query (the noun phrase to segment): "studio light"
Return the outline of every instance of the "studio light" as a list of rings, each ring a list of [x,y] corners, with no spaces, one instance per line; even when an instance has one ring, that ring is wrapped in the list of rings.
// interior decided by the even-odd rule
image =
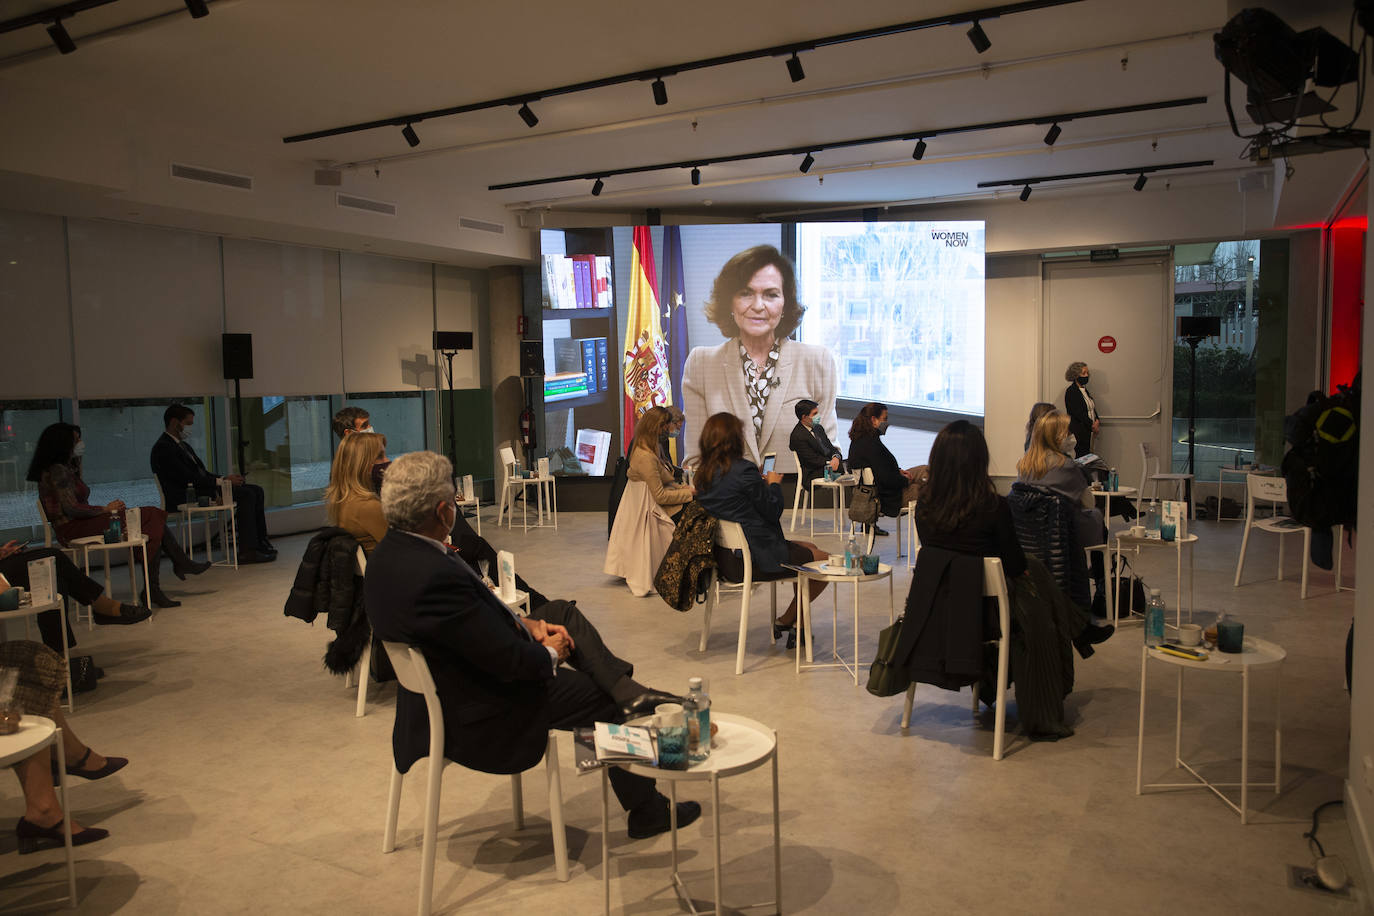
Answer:
[[[803,174],[807,173],[814,164],[815,160],[812,154],[808,152],[800,164],[799,169]]]
[[[206,17],[209,11],[205,0],[184,0],[186,7],[192,18],[198,19]]]
[[[1141,173],[1137,178],[1133,186],[1135,191],[1140,192],[1145,188],[1147,181],[1145,174]]]
[[[406,124],[402,131],[403,136],[408,145],[413,148],[419,145],[420,141],[418,135],[411,124]]]
[[[518,110],[519,115],[529,128],[533,128],[538,124],[539,120],[527,103],[523,103]]]
[[[987,51],[991,46],[990,40],[982,28],[979,22],[974,21],[971,27],[967,32],[967,36],[977,53],[981,54]]]
[[[700,168],[694,167],[691,171],[691,182],[694,187],[700,185],[701,179],[701,173]]]
[[[1031,186],[1026,184],[1018,197],[1022,201],[1028,200],[1032,193]]]
[[[76,50],[75,43],[59,19],[54,21],[47,29],[48,35],[61,54],[70,54]]]
[[[1055,122],[1047,132],[1044,138],[1044,143],[1049,146],[1053,146],[1062,133],[1062,128]]]
[[[591,190],[592,196],[599,196],[602,192],[604,188],[604,183],[602,179],[599,178],[595,180]]]
[[[787,68],[792,82],[801,82],[805,77],[803,66],[795,51],[790,58],[786,61]]]
[[[918,161],[924,157],[927,147],[927,145],[923,139],[918,139],[913,151],[912,158]]]
[[[652,82],[652,91],[655,104],[661,106],[667,104],[668,100],[666,85],[661,77]]]

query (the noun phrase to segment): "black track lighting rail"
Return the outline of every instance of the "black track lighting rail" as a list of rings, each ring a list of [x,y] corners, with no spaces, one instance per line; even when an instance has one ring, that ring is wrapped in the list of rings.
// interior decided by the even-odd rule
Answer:
[[[1016,186],[1028,186],[1043,183],[1112,176],[1136,176],[1165,171],[1207,167],[1214,165],[1214,160],[1203,160],[1177,163],[1137,166],[1084,172],[980,182],[976,187],[983,188],[990,188]]]
[[[54,24],[84,11],[117,2],[117,0],[73,0],[71,2],[49,7],[21,16],[6,20],[0,22],[0,34],[6,33],[37,25]]]
[[[614,176],[673,169],[698,169],[711,165],[794,155],[811,156],[821,151],[901,141],[927,141],[934,137],[1033,125],[1066,123],[1077,120],[1206,104],[1207,96],[1200,96],[1121,106],[948,127],[910,130],[899,133],[720,156],[702,157],[672,162],[599,170],[490,185],[487,190],[506,190],[578,180],[602,180]]]
[[[1008,15],[1082,2],[1084,0],[1026,0],[1022,2],[987,7],[975,10],[861,30],[641,70],[483,101],[405,114],[287,136],[283,138],[283,143],[294,143],[388,127],[401,127],[432,119],[510,106],[522,106],[527,110],[530,103],[554,97],[630,83],[653,81],[662,85],[663,78],[683,73],[753,60],[787,56],[788,71],[793,83],[805,77],[797,54],[827,47],[945,26],[971,24]],[[666,90],[655,89],[655,102],[660,96],[666,101]],[[52,21],[49,15],[38,21]],[[526,124],[534,126],[526,116]]]

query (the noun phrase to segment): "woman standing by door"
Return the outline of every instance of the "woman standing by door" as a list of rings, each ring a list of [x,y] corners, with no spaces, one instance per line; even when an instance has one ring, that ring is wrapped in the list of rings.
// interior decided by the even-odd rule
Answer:
[[[1074,440],[1073,454],[1076,459],[1093,451],[1093,439],[1101,426],[1094,400],[1088,391],[1090,372],[1086,363],[1076,360],[1066,369],[1065,378],[1069,383],[1064,396],[1066,411],[1070,418],[1069,433]]]

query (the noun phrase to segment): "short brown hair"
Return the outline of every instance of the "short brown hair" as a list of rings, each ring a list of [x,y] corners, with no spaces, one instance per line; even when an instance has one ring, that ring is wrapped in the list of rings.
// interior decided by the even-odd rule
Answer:
[[[1069,366],[1065,374],[1066,381],[1073,383],[1080,375],[1083,369],[1087,367],[1087,363],[1080,361],[1074,361]]]
[[[732,413],[720,412],[709,417],[703,426],[698,442],[700,462],[694,478],[698,491],[708,489],[718,476],[724,473],[737,460],[743,457],[744,447],[744,434],[742,421]]]
[[[637,419],[630,450],[638,448],[644,448],[655,454],[658,453],[660,438],[668,427],[671,421],[671,415],[668,408],[660,406],[655,406],[648,409]]]
[[[797,300],[795,271],[791,262],[773,245],[760,245],[737,253],[724,264],[714,281],[711,294],[705,306],[705,317],[716,326],[727,339],[737,337],[739,332],[732,318],[734,295],[746,287],[756,272],[768,266],[775,266],[783,278],[784,309],[775,333],[777,340],[790,336],[799,324],[806,310]]]

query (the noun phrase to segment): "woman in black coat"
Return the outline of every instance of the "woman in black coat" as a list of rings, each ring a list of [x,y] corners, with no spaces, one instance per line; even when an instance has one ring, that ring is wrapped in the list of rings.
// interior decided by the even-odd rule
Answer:
[[[1092,452],[1093,438],[1099,429],[1100,423],[1094,401],[1087,389],[1090,377],[1087,364],[1076,360],[1066,370],[1065,377],[1069,384],[1065,392],[1065,407],[1070,419],[1069,432],[1075,439],[1073,451],[1075,459]]]
[[[871,469],[883,515],[896,518],[903,506],[918,498],[923,468],[902,469],[893,454],[882,444],[881,439],[888,427],[888,408],[881,403],[871,402],[864,406],[856,416],[851,425],[848,464],[850,471],[861,473],[864,468]],[[878,534],[887,534],[879,528]]]

